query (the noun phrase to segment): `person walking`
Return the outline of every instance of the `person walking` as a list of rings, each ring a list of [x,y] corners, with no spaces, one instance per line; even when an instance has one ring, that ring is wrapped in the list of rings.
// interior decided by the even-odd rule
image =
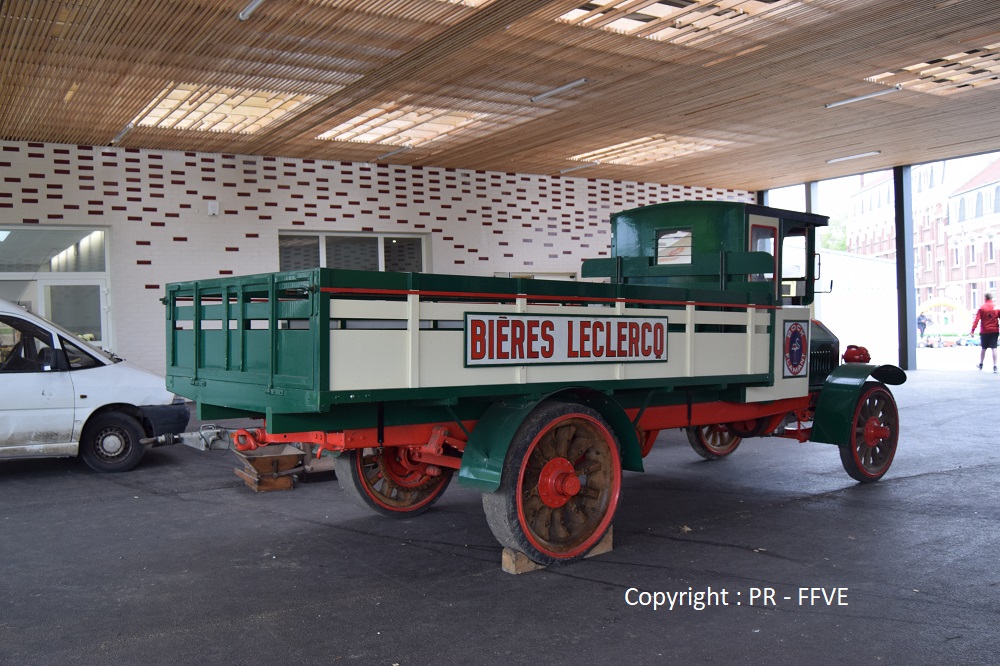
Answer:
[[[987,293],[983,304],[977,311],[970,334],[975,334],[976,326],[980,325],[980,333],[981,351],[978,369],[982,370],[984,360],[987,348],[991,350],[993,362],[993,373],[997,374],[997,341],[1000,334],[1000,311],[996,310],[991,294]]]
[[[920,337],[923,338],[925,334],[925,331],[931,320],[924,312],[921,312],[917,319],[917,325]]]

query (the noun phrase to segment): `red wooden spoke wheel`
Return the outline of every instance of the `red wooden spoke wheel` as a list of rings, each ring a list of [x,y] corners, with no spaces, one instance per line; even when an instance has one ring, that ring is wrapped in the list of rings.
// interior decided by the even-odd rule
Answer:
[[[491,530],[502,545],[523,552],[534,561],[545,565],[580,559],[601,540],[610,526],[621,495],[621,460],[619,443],[607,422],[594,410],[577,404],[552,402],[541,405],[524,421],[512,441],[505,460],[499,490],[483,495],[484,507]]]
[[[338,481],[344,492],[363,505],[382,515],[392,517],[407,517],[416,515],[426,510],[441,496],[451,479],[452,471],[441,469],[439,474],[433,476],[428,473],[428,464],[413,462],[408,449],[400,447],[355,450],[342,453],[335,462]]]
[[[881,384],[869,382],[865,386],[854,412],[850,441],[847,445],[840,447],[841,460],[845,470],[854,479],[862,483],[878,481],[887,472],[892,462],[897,447],[899,428],[898,408],[890,392]]]
[[[742,438],[724,425],[709,425],[689,427],[685,429],[689,443],[695,452],[707,460],[718,460],[724,458],[734,452],[742,442]]]

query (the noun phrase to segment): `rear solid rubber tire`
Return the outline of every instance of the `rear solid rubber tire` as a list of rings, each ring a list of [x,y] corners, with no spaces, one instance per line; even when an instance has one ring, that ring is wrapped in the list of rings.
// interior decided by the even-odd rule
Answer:
[[[443,470],[440,476],[432,477],[421,474],[419,468],[407,477],[384,476],[385,460],[379,463],[378,456],[406,455],[400,448],[383,448],[346,451],[335,459],[335,471],[341,489],[357,503],[385,517],[404,518],[416,516],[430,508],[441,496],[451,480],[452,470]]]
[[[502,469],[500,486],[496,491],[483,494],[483,505],[489,526],[501,545],[523,553],[534,562],[545,565],[573,562],[582,558],[602,539],[610,527],[621,497],[621,463],[620,444],[611,427],[596,411],[583,405],[554,401],[541,404],[521,424],[509,446]]]
[[[720,460],[729,456],[739,447],[743,438],[728,430],[725,426],[717,425],[707,425],[705,426],[694,426],[685,428],[688,441],[694,451],[707,460]]]

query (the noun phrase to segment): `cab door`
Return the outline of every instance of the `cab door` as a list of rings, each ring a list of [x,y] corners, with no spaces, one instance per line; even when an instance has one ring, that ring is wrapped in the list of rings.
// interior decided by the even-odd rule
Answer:
[[[10,314],[0,314],[0,436],[0,457],[75,455],[77,444],[73,439],[75,395],[64,355],[56,346],[53,334],[32,321]]]

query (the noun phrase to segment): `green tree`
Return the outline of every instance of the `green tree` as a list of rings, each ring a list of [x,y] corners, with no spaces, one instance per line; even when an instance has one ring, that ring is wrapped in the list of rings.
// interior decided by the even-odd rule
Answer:
[[[845,251],[847,250],[846,227],[846,223],[842,214],[832,217],[828,226],[819,230],[819,244],[822,249]]]

